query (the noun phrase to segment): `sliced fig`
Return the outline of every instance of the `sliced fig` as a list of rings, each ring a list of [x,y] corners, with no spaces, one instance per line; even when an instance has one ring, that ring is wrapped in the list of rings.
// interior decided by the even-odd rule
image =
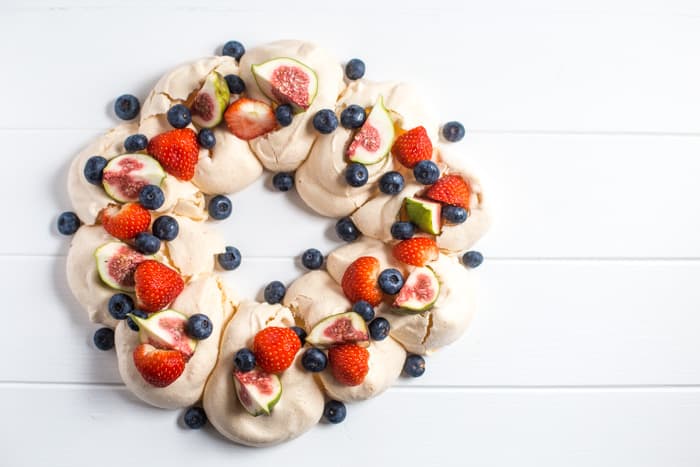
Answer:
[[[417,225],[422,231],[435,235],[439,235],[441,228],[441,204],[428,200],[411,197],[405,198],[405,205],[406,213],[410,221]]]
[[[314,70],[297,60],[286,57],[278,57],[258,65],[252,65],[251,70],[261,92],[270,99],[280,104],[289,104],[297,111],[305,111],[312,103],[317,93],[318,87],[318,79]]]
[[[384,105],[383,98],[384,97],[380,96],[370,112],[361,128],[355,135],[347,150],[346,155],[350,161],[356,162],[366,165],[378,163],[386,157],[390,150],[394,141],[395,135],[395,130],[393,121],[388,111]]]
[[[254,416],[265,415],[270,415],[273,408],[280,399],[282,392],[282,386],[280,378],[276,374],[267,373],[257,367],[252,370],[247,372],[235,370],[233,374],[234,381],[237,397],[247,412]]]
[[[317,347],[323,348],[327,348],[334,345],[354,343],[365,347],[369,345],[369,333],[365,322],[361,315],[355,312],[351,311],[330,316],[322,320],[316,324],[308,335],[306,341]]]
[[[133,314],[129,315],[134,322],[138,325],[140,342],[144,344],[149,344],[157,348],[165,350],[176,350],[180,351],[187,361],[193,355],[198,341],[189,337],[186,331],[188,319],[185,315],[174,310],[169,309],[151,314],[146,318],[142,318]]]
[[[134,290],[134,273],[138,265],[142,262],[148,259],[153,259],[153,256],[144,255],[138,252],[125,243],[115,241],[107,243],[97,248],[94,253],[98,273],[102,281],[108,286],[115,289],[129,292]]]
[[[440,284],[433,270],[428,267],[420,267],[413,270],[409,275],[394,302],[395,307],[394,311],[412,314],[426,311],[433,307],[438,297],[440,289]]]
[[[119,202],[132,202],[137,201],[140,190],[147,185],[160,185],[166,174],[159,162],[150,156],[142,154],[127,154],[112,158],[104,168],[102,182],[105,190],[109,196]]]
[[[208,128],[212,128],[219,124],[223,118],[223,114],[229,102],[230,92],[227,84],[224,78],[217,72],[213,71],[207,77],[203,85],[194,98],[190,107],[193,122],[200,127]]]

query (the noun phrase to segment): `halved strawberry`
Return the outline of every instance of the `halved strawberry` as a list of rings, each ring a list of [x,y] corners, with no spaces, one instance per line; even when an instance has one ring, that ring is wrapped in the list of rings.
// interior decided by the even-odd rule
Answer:
[[[439,254],[439,249],[434,239],[427,237],[415,237],[410,239],[404,240],[395,245],[393,249],[393,254],[396,259],[406,264],[417,266],[424,266],[427,262],[432,261],[437,259]]]
[[[425,128],[423,126],[419,126],[408,131],[402,134],[397,138],[392,147],[392,153],[402,165],[408,168],[412,168],[422,160],[429,160],[432,158],[433,146]]]
[[[140,263],[134,273],[135,291],[139,308],[147,312],[155,312],[165,308],[181,293],[184,287],[184,282],[180,275],[174,270],[155,260],[147,260]]]
[[[185,359],[182,353],[176,350],[167,350],[159,349],[149,344],[140,344],[134,349],[133,356],[134,365],[146,382],[156,387],[163,388],[173,383],[183,373],[185,366]]]
[[[227,127],[234,135],[243,140],[250,140],[267,133],[271,131],[277,127],[277,121],[273,110],[269,105],[264,102],[247,98],[239,98],[228,107],[224,113],[224,117]]]
[[[458,175],[446,175],[441,178],[426,191],[425,196],[435,201],[450,205],[455,205],[463,208],[468,209],[470,204],[471,188],[468,182]]]
[[[382,301],[382,292],[377,283],[380,266],[378,259],[370,256],[365,256],[357,258],[353,263],[351,263],[345,271],[341,281],[343,291],[348,299],[354,303],[361,300],[368,301],[372,306],[376,306]]]
[[[155,136],[149,141],[147,149],[148,154],[154,157],[163,167],[168,173],[182,180],[187,181],[193,178],[199,155],[199,147],[196,134],[191,128],[184,128],[180,129],[175,129]]]
[[[121,240],[128,240],[132,239],[139,233],[146,231],[150,225],[151,219],[149,211],[144,208],[139,204],[135,203],[127,203],[121,206],[112,203],[100,211],[98,218],[107,232],[111,235]]]

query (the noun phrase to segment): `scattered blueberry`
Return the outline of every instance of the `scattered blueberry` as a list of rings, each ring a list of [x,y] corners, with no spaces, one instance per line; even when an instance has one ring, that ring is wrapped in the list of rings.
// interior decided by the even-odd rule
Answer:
[[[411,377],[418,377],[424,374],[425,370],[425,362],[424,358],[419,355],[409,354],[406,359],[404,365],[403,370],[405,374]]]
[[[335,229],[337,234],[339,238],[346,242],[351,242],[355,240],[360,236],[360,232],[353,222],[349,217],[343,217],[336,222]]]
[[[439,178],[440,174],[438,166],[432,161],[428,160],[423,160],[418,163],[413,169],[414,176],[419,183],[426,185],[434,184]]]
[[[216,143],[216,138],[214,132],[208,128],[204,128],[199,131],[197,138],[198,142],[201,147],[206,149],[210,149],[214,147]]]
[[[158,218],[153,222],[152,229],[153,234],[161,240],[166,241],[171,241],[175,239],[179,232],[179,225],[176,219],[170,216],[165,215]]]
[[[445,123],[442,129],[442,134],[445,139],[450,142],[457,142],[461,140],[465,135],[465,129],[463,125],[459,122],[455,121],[452,121]]]
[[[273,186],[278,190],[284,192],[289,191],[293,187],[294,183],[294,178],[291,173],[285,172],[281,172],[273,175]]]
[[[391,233],[392,237],[398,240],[405,240],[413,237],[415,231],[415,227],[413,223],[401,221],[397,221],[392,224],[391,229]]]
[[[232,40],[225,43],[222,49],[222,55],[234,57],[238,62],[245,52],[245,48],[239,41]]]
[[[146,185],[139,191],[139,201],[142,206],[147,209],[152,210],[157,210],[164,204],[165,198],[164,194],[162,190],[159,186],[155,185]]]
[[[442,217],[448,222],[452,224],[460,224],[466,221],[468,216],[467,210],[463,208],[458,206],[449,205],[442,208]]]
[[[475,268],[481,265],[483,261],[483,256],[480,252],[471,250],[473,251],[468,251],[462,256],[462,261],[464,265],[470,268]]]
[[[64,212],[59,215],[57,222],[57,227],[60,234],[67,235],[73,235],[77,231],[80,226],[80,221],[78,217],[75,213],[71,212]]]
[[[146,149],[148,144],[148,139],[145,135],[141,134],[134,134],[127,137],[124,142],[124,146],[125,150],[129,153],[135,153]]]
[[[320,133],[325,134],[330,134],[337,128],[338,124],[338,120],[335,114],[332,110],[328,109],[322,109],[315,114],[313,118],[313,125],[316,130]]]
[[[303,368],[310,372],[314,372],[315,373],[323,371],[327,365],[327,358],[326,354],[322,351],[316,348],[309,348],[303,353],[301,361]]]
[[[241,255],[240,251],[236,248],[232,246],[227,246],[224,253],[219,253],[217,256],[217,260],[222,269],[227,270],[234,270],[240,266],[241,262]]]
[[[184,128],[191,123],[191,114],[189,109],[185,105],[181,104],[176,104],[169,109],[167,113],[167,119],[171,126],[178,129]]]
[[[276,119],[280,126],[284,127],[288,126],[292,123],[293,117],[293,111],[292,107],[288,104],[278,106],[275,110],[275,115]]]
[[[353,304],[352,311],[356,312],[363,318],[365,322],[370,322],[374,318],[375,314],[375,310],[369,302],[361,300]]]
[[[364,124],[366,117],[366,113],[364,108],[355,104],[350,105],[342,111],[340,120],[341,124],[344,128],[351,129],[355,129],[359,128]]]
[[[96,185],[101,185],[102,181],[102,177],[103,171],[108,162],[104,157],[100,156],[91,156],[87,161],[84,168],[83,172],[86,179],[89,183]]]
[[[127,314],[131,313],[134,308],[134,302],[130,295],[122,293],[118,293],[110,297],[108,304],[108,312],[115,320],[123,320],[127,318]]]
[[[109,328],[104,327],[99,329],[94,333],[93,340],[95,346],[100,350],[106,351],[112,349],[114,346],[114,331]]]
[[[345,73],[348,79],[352,80],[356,80],[362,78],[365,73],[365,65],[363,61],[356,58],[354,58],[347,62],[345,69]]]
[[[210,215],[213,219],[220,220],[226,219],[231,215],[232,209],[232,205],[231,200],[227,197],[223,195],[215,195],[210,201],[208,207],[208,211]]]
[[[323,263],[324,259],[322,253],[318,250],[314,248],[310,248],[303,252],[301,260],[304,267],[310,270],[315,270],[320,269]]]
[[[234,363],[237,368],[242,372],[247,372],[253,370],[255,366],[256,362],[255,357],[252,351],[247,348],[242,348],[235,353],[234,359]]]
[[[205,412],[203,408],[199,407],[189,407],[185,413],[184,418],[184,422],[187,427],[191,429],[199,429],[206,425],[208,420]]]
[[[140,110],[140,101],[134,96],[129,94],[125,94],[118,97],[115,101],[114,106],[114,110],[117,117],[123,120],[132,120],[137,116]]]
[[[291,329],[296,333],[300,340],[302,346],[305,344],[307,335],[306,331],[302,328],[298,326],[293,326],[289,329]]]
[[[366,184],[369,176],[367,168],[363,165],[359,163],[350,163],[347,167],[345,171],[345,178],[348,184],[353,187],[360,187]]]
[[[386,194],[393,195],[397,194],[403,190],[404,186],[404,179],[402,175],[398,172],[394,171],[389,171],[384,174],[380,179],[379,184],[380,191]]]
[[[131,317],[132,316],[127,316],[126,321],[126,322],[130,329],[136,332],[140,331],[139,330],[139,326],[136,323]],[[133,315],[143,319],[147,319],[149,315],[145,312],[141,310],[136,309],[131,312],[131,315]]]
[[[242,94],[246,88],[245,83],[238,75],[230,74],[225,76],[225,79],[231,94]]]
[[[369,332],[372,339],[378,341],[384,340],[389,334],[390,329],[390,325],[389,321],[382,317],[378,317],[370,322],[368,326]]]
[[[326,419],[329,423],[335,424],[340,423],[346,418],[346,406],[342,402],[335,400],[331,400],[325,403],[323,414]]]
[[[192,339],[202,340],[208,338],[211,334],[213,330],[213,325],[210,319],[204,314],[198,313],[189,317],[187,324],[187,333]]]
[[[398,293],[404,284],[404,279],[402,275],[398,270],[393,268],[389,268],[382,271],[379,276],[378,280],[379,286],[383,292],[390,295],[394,295]]]
[[[266,286],[264,290],[264,298],[267,303],[272,304],[276,304],[281,302],[286,292],[286,288],[282,282],[278,281],[273,281]]]

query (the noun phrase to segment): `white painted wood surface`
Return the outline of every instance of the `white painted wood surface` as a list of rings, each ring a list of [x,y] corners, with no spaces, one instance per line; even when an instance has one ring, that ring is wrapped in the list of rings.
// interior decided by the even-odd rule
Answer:
[[[357,465],[357,458],[338,457],[338,452],[361,452],[361,462],[415,465],[544,466],[700,466],[700,344],[698,339],[700,296],[699,188],[700,156],[700,3],[687,1],[487,2],[403,2],[395,6],[362,0],[348,4],[320,1],[244,5],[228,1],[4,0],[0,2],[0,96],[0,139],[3,149],[4,226],[0,231],[0,281],[5,284],[0,371],[0,466],[122,465],[126,462],[277,465],[290,458],[308,465]],[[351,406],[348,421],[340,426],[321,425],[299,440],[271,450],[246,449],[226,443],[212,432],[191,432],[178,426],[179,413],[147,408],[120,386],[112,354],[97,352],[90,344],[92,330],[67,289],[63,272],[67,240],[54,233],[56,213],[69,208],[64,181],[70,157],[98,133],[116,122],[109,112],[113,97],[127,91],[143,96],[160,74],[177,63],[211,53],[230,37],[252,45],[284,37],[300,37],[323,43],[341,58],[364,57],[371,77],[421,82],[441,117],[464,121],[469,137],[458,146],[483,174],[498,220],[480,247],[488,258],[481,270],[482,309],[464,339],[428,360],[429,370],[424,379],[406,380],[377,400]],[[271,279],[291,280],[301,272],[292,257],[311,245],[327,251],[339,244],[328,231],[333,222],[310,214],[295,197],[269,191],[269,177],[234,198],[235,213],[221,228],[248,260],[229,277],[252,297]]]

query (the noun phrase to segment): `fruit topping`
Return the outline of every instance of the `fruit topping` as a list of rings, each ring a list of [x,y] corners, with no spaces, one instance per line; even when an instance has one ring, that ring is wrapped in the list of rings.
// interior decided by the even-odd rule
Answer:
[[[343,127],[349,129],[357,129],[361,127],[365,122],[367,116],[364,108],[360,106],[355,104],[351,104],[341,112],[340,122]]]
[[[166,115],[168,121],[171,126],[177,129],[181,129],[187,127],[192,121],[192,116],[189,108],[182,104],[176,104],[169,109]]]
[[[248,372],[234,371],[233,375],[235,388],[238,399],[246,411],[253,416],[265,415],[269,415],[277,403],[280,399],[282,392],[282,386],[280,378],[276,374],[271,374],[259,369],[254,369]]]
[[[459,122],[455,121],[452,121],[445,123],[442,129],[442,134],[445,139],[450,142],[457,142],[461,140],[465,135],[465,129],[463,125]]]
[[[382,301],[382,292],[377,283],[380,265],[379,261],[375,258],[370,256],[363,256],[358,258],[348,266],[343,275],[341,282],[343,292],[352,303],[362,300],[366,301],[373,306],[377,306]]]
[[[326,354],[322,351],[316,348],[309,348],[303,353],[301,361],[303,368],[310,372],[315,373],[321,372],[326,368],[327,364],[327,358]]]
[[[317,270],[321,268],[323,264],[324,259],[323,255],[319,250],[314,248],[311,248],[304,251],[301,258],[302,265],[306,268],[310,270]]]
[[[439,234],[441,229],[441,204],[427,200],[411,197],[405,198],[405,210],[409,220],[419,228],[425,232],[435,235]]]
[[[136,269],[133,276],[134,277],[135,289],[138,307],[149,313],[161,310],[169,305],[182,291],[184,287],[184,281],[177,272],[161,263],[153,260],[144,260]]]
[[[106,166],[108,162],[104,157],[100,156],[92,156],[87,160],[85,165],[83,171],[84,176],[89,183],[96,185],[101,185],[102,181],[103,171]]]
[[[195,172],[195,168],[199,155],[199,147],[196,134],[191,128],[184,128],[180,129],[176,129],[157,135],[150,140],[147,148],[147,152],[160,162],[165,170],[170,174],[184,181],[188,181],[192,179]]]
[[[246,372],[250,371],[254,369],[256,364],[255,356],[251,350],[247,348],[242,348],[235,353],[234,359],[234,363],[240,372]]]
[[[164,215],[159,217],[153,222],[152,229],[153,235],[163,241],[171,241],[175,239],[179,233],[179,225],[176,219],[170,216]]]
[[[231,200],[227,196],[221,195],[216,195],[209,201],[208,208],[209,215],[214,219],[218,220],[222,220],[227,218],[231,215],[232,209],[232,204]]]
[[[132,312],[134,308],[134,303],[132,297],[123,293],[118,293],[110,297],[108,304],[108,312],[115,320],[122,320],[126,319],[128,314]]]
[[[186,361],[193,355],[197,344],[197,341],[187,334],[188,318],[183,314],[173,310],[164,310],[150,315],[145,319],[139,317],[135,315],[130,316],[139,328],[139,338],[141,343],[149,344],[159,349],[170,350],[176,350],[182,353]]]
[[[344,344],[332,347],[328,351],[329,365],[331,372],[337,381],[342,384],[348,386],[356,386],[362,384],[369,370],[369,353],[367,349],[354,344]]]
[[[222,51],[222,55],[232,57],[239,61],[244,54],[245,50],[244,46],[239,42],[234,40],[230,40],[223,45]]]
[[[135,153],[146,149],[148,142],[148,140],[146,136],[142,134],[134,134],[127,137],[124,142],[124,146],[125,150],[129,153]]]
[[[211,129],[207,128],[202,128],[199,132],[197,136],[197,140],[200,146],[205,149],[210,149],[214,147],[216,143],[216,137],[214,133]]]
[[[406,279],[405,284],[396,298],[393,305],[400,308],[394,311],[409,313],[416,313],[428,310],[433,306],[439,295],[440,285],[435,273],[429,267],[420,267],[413,270]]]
[[[389,268],[382,271],[379,276],[378,283],[381,289],[384,293],[389,295],[393,295],[397,294],[400,290],[404,283],[404,279],[402,275],[398,270],[393,268]]]
[[[94,333],[93,338],[93,342],[96,348],[100,350],[105,351],[112,349],[114,346],[114,331],[109,328],[104,327],[99,329]]]
[[[122,205],[111,204],[101,210],[98,215],[98,219],[109,234],[121,240],[128,240],[133,239],[137,234],[147,230],[151,222],[151,217],[149,211],[137,203],[127,203]]]
[[[208,338],[212,333],[213,329],[213,325],[209,317],[204,314],[198,313],[190,316],[187,322],[187,333],[192,339],[202,340]]]
[[[234,270],[240,266],[242,258],[240,251],[236,248],[232,246],[225,246],[225,253],[219,253],[217,256],[217,260],[221,268],[229,271]]]
[[[348,217],[344,217],[339,219],[336,223],[335,228],[336,233],[340,239],[346,242],[350,242],[354,241],[359,237],[361,233],[352,220]]]
[[[306,341],[307,335],[306,331],[302,328],[298,326],[293,326],[289,328],[292,329],[297,335],[301,343],[301,346],[304,346]]]
[[[468,251],[462,256],[462,261],[464,265],[470,268],[475,268],[481,265],[483,261],[483,256],[480,252],[476,251]]]
[[[365,65],[363,61],[357,58],[353,58],[346,63],[345,70],[345,74],[349,80],[355,80],[359,79],[363,77],[365,73]]]
[[[207,76],[204,83],[193,99],[191,106],[192,120],[198,127],[209,128],[213,128],[221,122],[230,98],[230,92],[226,80],[218,73],[214,71]]]
[[[384,174],[380,179],[379,184],[380,191],[385,194],[391,195],[395,195],[399,193],[403,190],[405,183],[404,178],[399,172],[393,171],[389,171]]]
[[[159,186],[155,185],[145,185],[139,192],[138,199],[141,205],[145,208],[149,210],[156,210],[160,208],[164,204],[165,200],[165,196],[162,190]]]
[[[322,109],[317,112],[314,116],[312,122],[314,127],[319,133],[324,134],[330,134],[337,128],[338,124],[338,120],[333,110],[327,109]]]
[[[57,228],[60,234],[68,236],[68,235],[73,235],[77,231],[81,224],[80,220],[76,214],[72,212],[63,212],[58,216],[57,223]]]
[[[237,75],[229,74],[224,77],[225,80],[229,89],[230,94],[241,94],[246,91],[246,86],[244,81]]]
[[[436,182],[440,175],[439,169],[437,165],[433,162],[428,160],[424,160],[419,162],[414,166],[413,171],[414,176],[419,183],[426,185],[430,185]]]
[[[404,364],[403,371],[407,376],[414,377],[419,377],[424,374],[425,370],[425,361],[423,357],[419,355],[413,354],[409,354],[406,359]]]
[[[471,190],[470,184],[464,180],[460,175],[445,175],[438,180],[426,191],[425,196],[428,198],[445,204],[452,205],[468,209],[470,204]]]
[[[276,304],[281,302],[286,292],[286,287],[282,282],[278,281],[272,281],[265,287],[264,292],[264,297],[265,301],[269,304]]]
[[[433,147],[431,141],[424,126],[418,126],[398,136],[392,147],[392,153],[401,164],[408,168],[413,168],[421,161],[432,159]]]
[[[385,339],[389,335],[390,329],[390,325],[389,321],[382,317],[378,317],[369,323],[368,327],[371,338],[376,341],[380,341]]]
[[[413,223],[409,222],[401,221],[397,221],[392,224],[391,229],[391,234],[394,239],[401,240],[412,238],[415,233],[415,227]]]
[[[167,350],[159,349],[149,344],[140,344],[134,350],[133,355],[134,365],[145,381],[155,387],[163,388],[168,386],[180,377],[184,370],[186,362],[183,354],[176,350]]]
[[[293,120],[293,114],[294,114],[292,106],[288,104],[284,104],[279,106],[275,109],[275,116],[278,123],[281,127],[285,127],[290,125]]]
[[[374,164],[384,159],[389,152],[394,141],[395,133],[394,124],[388,111],[384,105],[383,98],[384,97],[380,96],[370,112],[361,128],[355,135],[347,150],[346,155],[350,161],[357,162],[367,165]]]
[[[468,216],[468,211],[461,207],[457,206],[447,205],[442,208],[442,217],[445,222],[451,224],[459,224],[463,223],[467,220]]]
[[[123,120],[131,120],[137,117],[140,110],[140,102],[135,96],[128,94],[118,96],[114,104],[114,110],[117,117]]]
[[[136,268],[144,261],[148,260],[149,257],[141,254],[122,242],[115,241],[104,244],[96,249],[94,254],[98,273],[102,281],[108,286],[115,289],[129,292],[134,290],[134,276]]]
[[[191,429],[199,429],[206,425],[208,419],[205,412],[203,408],[194,406],[187,409],[187,411],[185,412],[183,420],[186,426]]]
[[[346,181],[350,186],[355,187],[359,187],[363,186],[367,183],[369,176],[367,168],[363,164],[356,162],[354,162],[349,164],[346,168],[345,173],[345,177]]]
[[[158,161],[146,155],[140,154],[129,154],[116,157],[110,160],[103,170],[102,183],[107,194],[118,202],[133,202],[137,201],[142,188],[147,185],[160,185],[165,175],[163,168]]]
[[[375,311],[372,305],[364,300],[360,300],[353,304],[352,311],[353,311],[361,316],[365,322],[369,322],[373,319],[375,315]]]
[[[317,347],[326,348],[335,345],[351,343],[356,343],[363,346],[369,345],[369,336],[366,323],[362,316],[353,311],[337,314],[327,317],[315,325],[307,336],[307,342]]]
[[[271,107],[264,102],[257,100],[246,98],[239,98],[227,108],[224,114],[224,119],[229,130],[238,138],[244,140],[250,140],[263,135],[273,130],[277,127],[277,121],[274,113]]]
[[[318,81],[316,73],[311,68],[295,59],[284,57],[278,57],[258,65],[252,65],[251,70],[260,90],[265,96],[279,104],[289,104],[297,111],[305,111],[312,103],[318,91]]]
[[[300,340],[296,333],[289,328],[279,327],[268,327],[261,330],[255,335],[253,343],[253,352],[255,356],[257,364],[260,368],[269,373],[279,373],[289,368],[301,346]]]
[[[424,237],[415,237],[400,242],[393,247],[393,254],[396,259],[406,264],[420,267],[431,261],[438,259],[439,251],[437,244],[432,238]]]
[[[294,183],[294,178],[292,174],[285,172],[281,172],[274,175],[272,181],[274,186],[278,190],[284,192],[289,191],[293,187]]]

